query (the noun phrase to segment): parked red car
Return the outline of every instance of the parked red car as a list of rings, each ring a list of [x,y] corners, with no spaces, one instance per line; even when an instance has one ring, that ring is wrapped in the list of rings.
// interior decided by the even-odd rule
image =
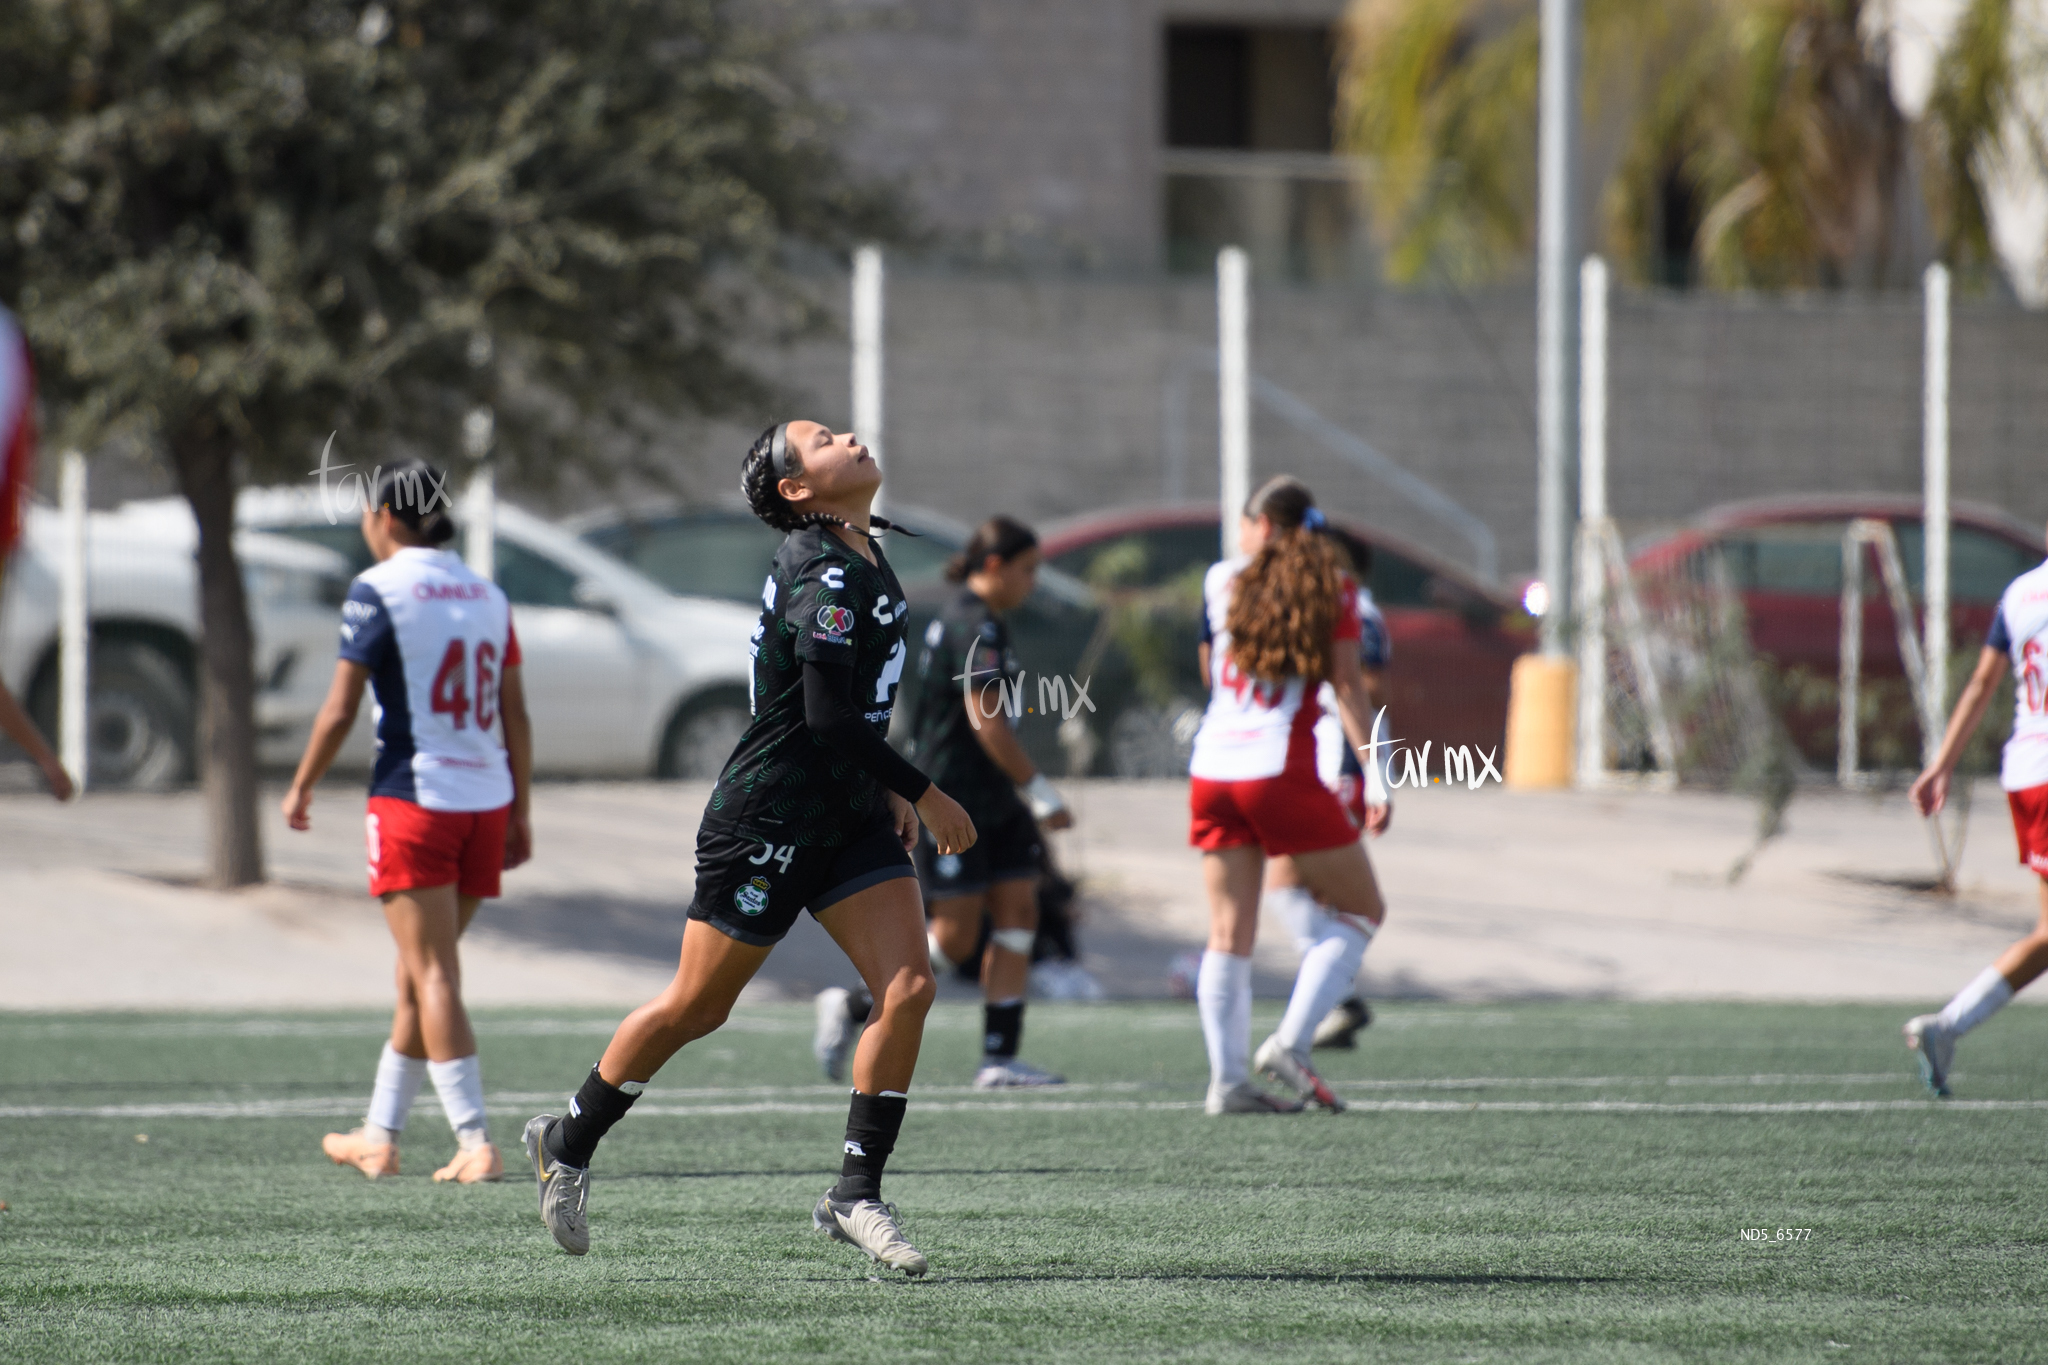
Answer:
[[[1386,618],[1393,648],[1386,700],[1397,736],[1444,746],[1469,744],[1496,751],[1504,742],[1510,672],[1514,658],[1535,645],[1534,625],[1511,595],[1415,544],[1345,517],[1332,516],[1332,528],[1347,547]],[[1044,530],[1042,541],[1046,562],[1102,589],[1110,570],[1119,586],[1153,589],[1176,583],[1192,587],[1183,639],[1173,641],[1175,676],[1182,696],[1195,703],[1206,694],[1195,660],[1200,574],[1220,557],[1220,517],[1215,503],[1123,507],[1058,523]]]
[[[1922,505],[1916,497],[1884,494],[1815,494],[1744,501],[1711,508],[1690,527],[1642,546],[1630,557],[1633,570],[1647,578],[1689,573],[1708,550],[1719,550],[1746,611],[1753,650],[1785,670],[1801,670],[1825,691],[1839,674],[1843,538],[1851,518],[1889,521],[1899,542],[1902,564],[1917,610],[1924,572]],[[1952,512],[1950,575],[1952,646],[1972,658],[1982,643],[2005,585],[2044,559],[2044,530],[1983,504],[1957,503]],[[1872,552],[1866,550],[1861,675],[1888,696],[1882,728],[1896,753],[1916,754],[1917,739],[1894,731],[1912,727],[1910,710],[1902,708],[1904,674],[1892,610]],[[1835,718],[1824,704],[1795,707],[1794,734],[1809,759],[1833,763]]]

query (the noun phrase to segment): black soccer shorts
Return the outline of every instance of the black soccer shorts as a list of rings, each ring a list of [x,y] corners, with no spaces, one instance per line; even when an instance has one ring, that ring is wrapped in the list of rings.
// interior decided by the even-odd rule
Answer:
[[[757,946],[772,946],[786,936],[800,911],[808,908],[814,917],[858,892],[892,879],[915,876],[913,865],[886,813],[848,842],[834,845],[802,846],[767,841],[747,831],[706,821],[700,828],[697,846],[696,891],[687,916],[707,922],[735,940]]]
[[[1023,803],[1012,797],[988,809],[969,809],[976,826],[977,842],[962,854],[940,855],[929,831],[922,832],[916,851],[917,871],[929,901],[980,894],[997,882],[1016,880],[1037,881],[1043,862],[1041,835],[1036,821]]]

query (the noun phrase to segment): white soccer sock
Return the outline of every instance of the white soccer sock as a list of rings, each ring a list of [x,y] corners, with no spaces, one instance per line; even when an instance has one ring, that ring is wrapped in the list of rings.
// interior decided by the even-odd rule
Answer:
[[[364,1125],[365,1135],[370,1141],[395,1143],[404,1127],[429,1064],[424,1058],[413,1058],[400,1053],[387,1041],[380,1056],[371,1099]]]
[[[1975,1028],[2013,998],[2013,989],[1996,967],[1987,967],[1948,1003],[1938,1015],[1941,1026],[1959,1036]]]
[[[1287,1051],[1303,1058],[1308,1054],[1315,1028],[1328,1012],[1349,993],[1363,956],[1371,940],[1371,934],[1355,924],[1330,915],[1325,935],[1304,953],[1292,994],[1276,1036]]]
[[[1197,1002],[1210,1061],[1212,1084],[1227,1087],[1246,1081],[1249,1069],[1249,1024],[1251,1004],[1251,959],[1207,949],[1203,955],[1197,979]]]
[[[1296,942],[1298,951],[1306,953],[1327,934],[1332,915],[1305,887],[1290,886],[1265,890],[1262,894],[1262,905],[1284,923]]]
[[[485,1144],[488,1140],[479,1057],[473,1054],[466,1057],[445,1061],[429,1062],[427,1066],[450,1126],[454,1129],[461,1149],[466,1150]]]

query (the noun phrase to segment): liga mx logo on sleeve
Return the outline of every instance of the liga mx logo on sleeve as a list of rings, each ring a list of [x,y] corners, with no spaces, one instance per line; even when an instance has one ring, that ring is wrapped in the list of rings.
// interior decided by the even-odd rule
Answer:
[[[854,618],[850,609],[833,605],[824,605],[819,608],[815,617],[819,630],[813,633],[819,638],[835,644],[843,644],[853,628]]]

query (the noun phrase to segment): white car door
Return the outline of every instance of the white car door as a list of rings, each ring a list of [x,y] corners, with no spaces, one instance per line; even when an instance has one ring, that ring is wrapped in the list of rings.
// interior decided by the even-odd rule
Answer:
[[[496,578],[510,600],[522,659],[522,673],[534,737],[536,769],[554,773],[645,773],[649,760],[642,734],[641,713],[645,705],[642,656],[616,614],[604,604],[579,602],[577,573],[554,560],[501,534],[495,544]]]

